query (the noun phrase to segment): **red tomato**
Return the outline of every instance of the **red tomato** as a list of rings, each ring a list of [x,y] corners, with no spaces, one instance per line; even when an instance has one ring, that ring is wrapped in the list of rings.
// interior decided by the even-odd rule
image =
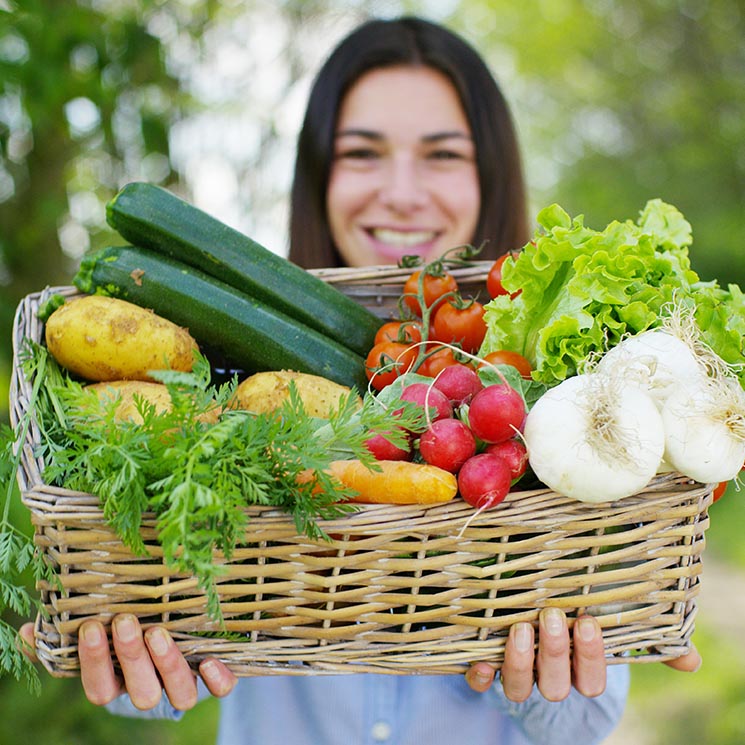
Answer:
[[[476,301],[472,301],[460,307],[449,301],[439,307],[436,311],[433,323],[434,338],[444,343],[459,343],[464,351],[472,354],[478,351],[486,334],[487,328],[484,319],[484,309],[482,304]]]
[[[420,375],[434,378],[444,369],[449,366],[463,364],[456,359],[452,348],[444,347],[433,347],[434,351],[428,349],[425,358],[416,371]]]
[[[502,286],[502,269],[506,260],[513,257],[512,253],[507,253],[498,258],[491,267],[486,279],[487,290],[491,298],[495,298],[500,295],[505,295],[510,293]],[[521,291],[518,291],[510,296],[514,298]]]
[[[422,281],[422,294],[425,306],[430,307],[438,300],[448,293],[454,293],[458,288],[456,280],[451,274],[445,272],[440,275],[426,274]],[[404,302],[417,315],[422,316],[422,311],[419,300],[419,283],[420,271],[414,271],[406,281],[403,288]]]
[[[386,341],[399,342],[408,344],[421,342],[422,338],[422,334],[421,325],[415,321],[390,321],[382,325],[376,334],[374,343],[377,344]]]
[[[379,391],[388,385],[400,375],[406,372],[412,367],[417,355],[416,349],[408,345],[397,342],[384,341],[373,346],[366,359],[366,374],[373,387]]]
[[[483,357],[479,367],[489,365],[510,365],[516,368],[522,377],[526,379],[531,379],[532,366],[528,360],[521,354],[507,350],[498,350],[487,354]]]

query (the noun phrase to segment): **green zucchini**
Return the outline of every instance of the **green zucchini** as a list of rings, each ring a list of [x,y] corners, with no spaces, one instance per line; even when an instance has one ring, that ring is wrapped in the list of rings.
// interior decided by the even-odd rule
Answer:
[[[270,251],[246,236],[162,188],[145,182],[133,182],[123,187],[107,206],[107,222],[126,240],[133,244],[158,252],[196,268],[237,289],[254,297],[312,328],[336,340],[361,355],[366,356],[373,344],[375,335],[382,322],[380,318],[332,286],[284,258]]]
[[[316,374],[362,391],[367,385],[363,358],[330,338],[265,304],[194,268],[169,258],[135,246],[106,247],[83,260],[72,282],[81,292],[106,294],[124,299],[146,308],[188,329],[199,345],[223,355],[228,365],[249,372],[286,369]]]

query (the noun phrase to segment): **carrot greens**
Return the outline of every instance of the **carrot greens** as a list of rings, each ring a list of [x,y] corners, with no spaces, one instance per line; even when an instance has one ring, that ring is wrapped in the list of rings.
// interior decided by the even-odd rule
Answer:
[[[250,505],[274,507],[292,516],[298,532],[317,540],[326,538],[321,521],[344,515],[356,507],[347,501],[353,495],[324,471],[332,460],[342,457],[357,458],[371,464],[375,460],[364,444],[371,428],[381,428],[391,415],[386,409],[367,402],[360,405],[358,394],[350,391],[324,421],[308,415],[295,388],[279,412],[259,414],[230,407],[237,380],[218,387],[211,385],[209,361],[198,355],[192,373],[165,371],[152,374],[169,388],[171,408],[163,412],[143,399],[135,398],[141,422],[116,420],[117,398],[102,403],[94,393],[62,371],[42,346],[30,344],[25,370],[30,379],[41,381],[35,415],[41,435],[38,451],[45,463],[44,482],[98,496],[105,519],[116,534],[138,556],[149,553],[140,530],[145,514],[155,515],[157,534],[167,564],[178,571],[195,576],[206,595],[208,614],[218,621],[221,617],[216,581],[224,566],[213,559],[216,550],[229,557],[242,541],[249,516],[244,508]],[[414,429],[421,424],[419,415],[404,407],[400,414],[402,425]],[[312,483],[300,476],[310,471],[318,474]]]

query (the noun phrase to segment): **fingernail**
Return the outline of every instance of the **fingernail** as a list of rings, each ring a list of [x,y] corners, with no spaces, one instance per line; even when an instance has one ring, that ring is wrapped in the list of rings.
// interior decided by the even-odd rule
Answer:
[[[486,675],[482,673],[478,673],[474,675],[474,681],[477,686],[481,687],[485,686],[490,685],[493,679],[491,676]]]
[[[532,645],[531,628],[529,624],[525,623],[519,623],[515,625],[513,640],[516,651],[523,653],[529,651]]]
[[[135,639],[137,634],[134,619],[131,615],[124,615],[116,618],[114,622],[115,628],[117,635],[121,641],[127,642]]]
[[[149,630],[147,637],[148,645],[153,653],[157,656],[163,656],[168,652],[170,644],[169,643],[169,637],[164,629],[156,627]]]
[[[594,640],[596,636],[597,630],[596,622],[591,617],[583,616],[577,620],[578,633],[582,641],[589,642]]]
[[[207,681],[216,682],[219,680],[219,675],[216,664],[213,660],[205,660],[199,665],[199,670],[202,675]]]
[[[557,636],[562,634],[564,630],[564,623],[565,621],[563,612],[557,608],[548,608],[541,611],[541,616],[545,630],[552,636]]]
[[[102,635],[100,627],[95,623],[89,623],[81,625],[79,633],[82,639],[86,644],[95,645],[102,643]]]

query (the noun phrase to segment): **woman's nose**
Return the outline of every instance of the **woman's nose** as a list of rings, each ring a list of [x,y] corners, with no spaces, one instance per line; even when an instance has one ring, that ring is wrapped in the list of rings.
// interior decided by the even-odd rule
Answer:
[[[384,181],[380,189],[379,196],[381,201],[385,207],[399,213],[405,213],[420,208],[426,204],[427,198],[427,191],[414,159],[401,157],[392,159],[384,175]]]

